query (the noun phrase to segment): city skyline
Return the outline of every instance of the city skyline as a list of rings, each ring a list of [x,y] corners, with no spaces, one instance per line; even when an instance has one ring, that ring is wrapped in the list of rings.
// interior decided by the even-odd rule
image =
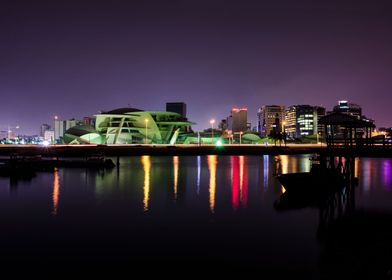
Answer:
[[[248,120],[255,126],[259,107],[270,104],[285,105],[307,104],[321,106],[331,110],[338,100],[346,100],[361,105],[365,115],[375,120],[378,127],[391,126],[392,114],[389,109],[391,87],[392,41],[390,36],[392,25],[390,17],[391,7],[386,1],[354,1],[319,3],[282,1],[271,3],[256,1],[183,1],[131,3],[124,1],[33,1],[8,1],[0,4],[0,33],[3,39],[0,48],[2,65],[0,69],[0,92],[2,99],[0,106],[0,131],[18,125],[22,134],[36,134],[41,124],[50,122],[56,114],[62,119],[81,118],[112,109],[127,106],[149,110],[164,110],[166,102],[183,102],[187,104],[188,117],[197,123],[195,130],[207,128],[211,118],[219,120],[227,117],[232,107],[248,107]]]

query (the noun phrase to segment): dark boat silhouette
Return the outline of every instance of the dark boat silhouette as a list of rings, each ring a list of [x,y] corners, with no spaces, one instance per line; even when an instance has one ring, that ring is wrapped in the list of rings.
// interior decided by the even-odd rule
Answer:
[[[290,173],[285,174],[281,174],[277,176],[278,181],[282,184],[285,190],[290,193],[296,192],[297,193],[318,193],[333,192],[338,190],[342,188],[345,184],[344,176],[337,169],[329,168],[324,167],[318,163],[313,163],[310,172]]]

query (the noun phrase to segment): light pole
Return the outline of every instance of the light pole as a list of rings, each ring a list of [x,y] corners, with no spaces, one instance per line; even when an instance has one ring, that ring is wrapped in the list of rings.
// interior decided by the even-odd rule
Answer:
[[[242,131],[238,134],[240,134],[240,146],[242,143],[242,136],[243,132]]]
[[[211,143],[214,144],[214,135],[213,126],[215,122],[215,119],[211,119],[210,121],[212,132],[212,138]]]
[[[56,114],[54,117],[54,126],[53,128],[54,132],[53,143],[51,144],[56,144],[56,140],[59,138],[60,132],[60,125],[57,129],[57,125],[56,123],[59,117]],[[57,134],[56,132],[57,130]]]
[[[148,132],[147,127],[148,123],[148,119],[145,119],[145,144],[147,144],[147,134]]]
[[[282,132],[282,140],[280,141],[284,141],[285,147],[286,145],[286,133],[285,131],[286,121],[283,121],[282,124],[283,125]]]

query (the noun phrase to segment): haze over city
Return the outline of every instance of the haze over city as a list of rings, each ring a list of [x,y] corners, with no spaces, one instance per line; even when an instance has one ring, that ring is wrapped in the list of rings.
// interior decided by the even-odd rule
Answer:
[[[262,1],[119,1],[2,1],[0,5],[0,58],[1,130],[19,124],[21,133],[37,134],[40,124],[52,122],[54,114],[64,118],[91,116],[99,111],[128,106],[148,110],[164,110],[166,101],[187,102],[189,120],[198,123],[193,128],[198,131],[207,127],[210,118],[225,119],[233,106],[248,107],[248,119],[255,127],[257,107],[270,104],[294,105],[299,104],[323,105],[328,111],[342,99],[361,105],[366,116],[375,120],[377,126],[391,126],[391,101],[392,29],[391,4],[385,1]]]

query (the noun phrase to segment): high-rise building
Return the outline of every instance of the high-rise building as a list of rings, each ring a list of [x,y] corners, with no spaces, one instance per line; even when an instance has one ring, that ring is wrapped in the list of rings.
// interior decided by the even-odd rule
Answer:
[[[55,119],[54,122],[54,135],[55,141],[58,141],[62,139],[65,131],[72,127],[82,124],[84,122],[74,119],[64,120]]]
[[[166,111],[169,112],[174,112],[179,114],[183,117],[181,118],[186,118],[187,113],[186,104],[183,102],[167,102],[166,105]]]
[[[318,126],[318,121],[320,117],[325,115],[325,108],[321,107],[306,105],[293,105],[295,106],[290,106],[286,109],[285,116],[284,129],[288,137],[294,138],[298,138],[309,135],[314,135],[318,133],[322,134],[322,126]]]
[[[51,126],[48,124],[42,124],[40,128],[40,134],[38,134],[42,137],[44,137],[45,133],[45,131],[50,130]]]
[[[362,120],[369,122],[375,125],[375,121],[363,115],[362,114],[362,109],[359,105],[351,103],[345,100],[341,101],[338,101],[338,105],[334,106],[333,111],[333,113],[341,113],[350,115]],[[344,133],[344,129],[340,126],[335,126],[334,131],[338,134],[342,134]],[[364,129],[362,128],[358,128],[356,132],[364,134]]]
[[[341,101],[338,101],[338,105],[334,106],[333,111],[333,112],[338,113],[342,113],[350,115],[359,118],[357,119],[361,119],[362,115],[362,109],[359,105],[351,103],[345,100]]]
[[[258,120],[258,131],[259,135],[264,137],[276,134],[282,132],[282,128],[285,115],[285,106],[277,105],[265,105],[258,109],[258,114],[257,112]]]
[[[317,134],[318,132],[319,136],[324,137],[325,135],[325,130],[324,125],[320,124],[319,122],[320,118],[326,115],[326,108],[324,107],[319,106],[315,106],[315,108],[317,115],[317,124],[315,124],[317,127]]]
[[[248,131],[247,122],[247,108],[232,108],[231,113],[227,120],[228,130],[232,131],[232,133]]]
[[[44,141],[48,141],[50,143],[54,143],[54,139],[55,139],[54,135],[54,131],[52,130],[46,130],[43,137]]]

